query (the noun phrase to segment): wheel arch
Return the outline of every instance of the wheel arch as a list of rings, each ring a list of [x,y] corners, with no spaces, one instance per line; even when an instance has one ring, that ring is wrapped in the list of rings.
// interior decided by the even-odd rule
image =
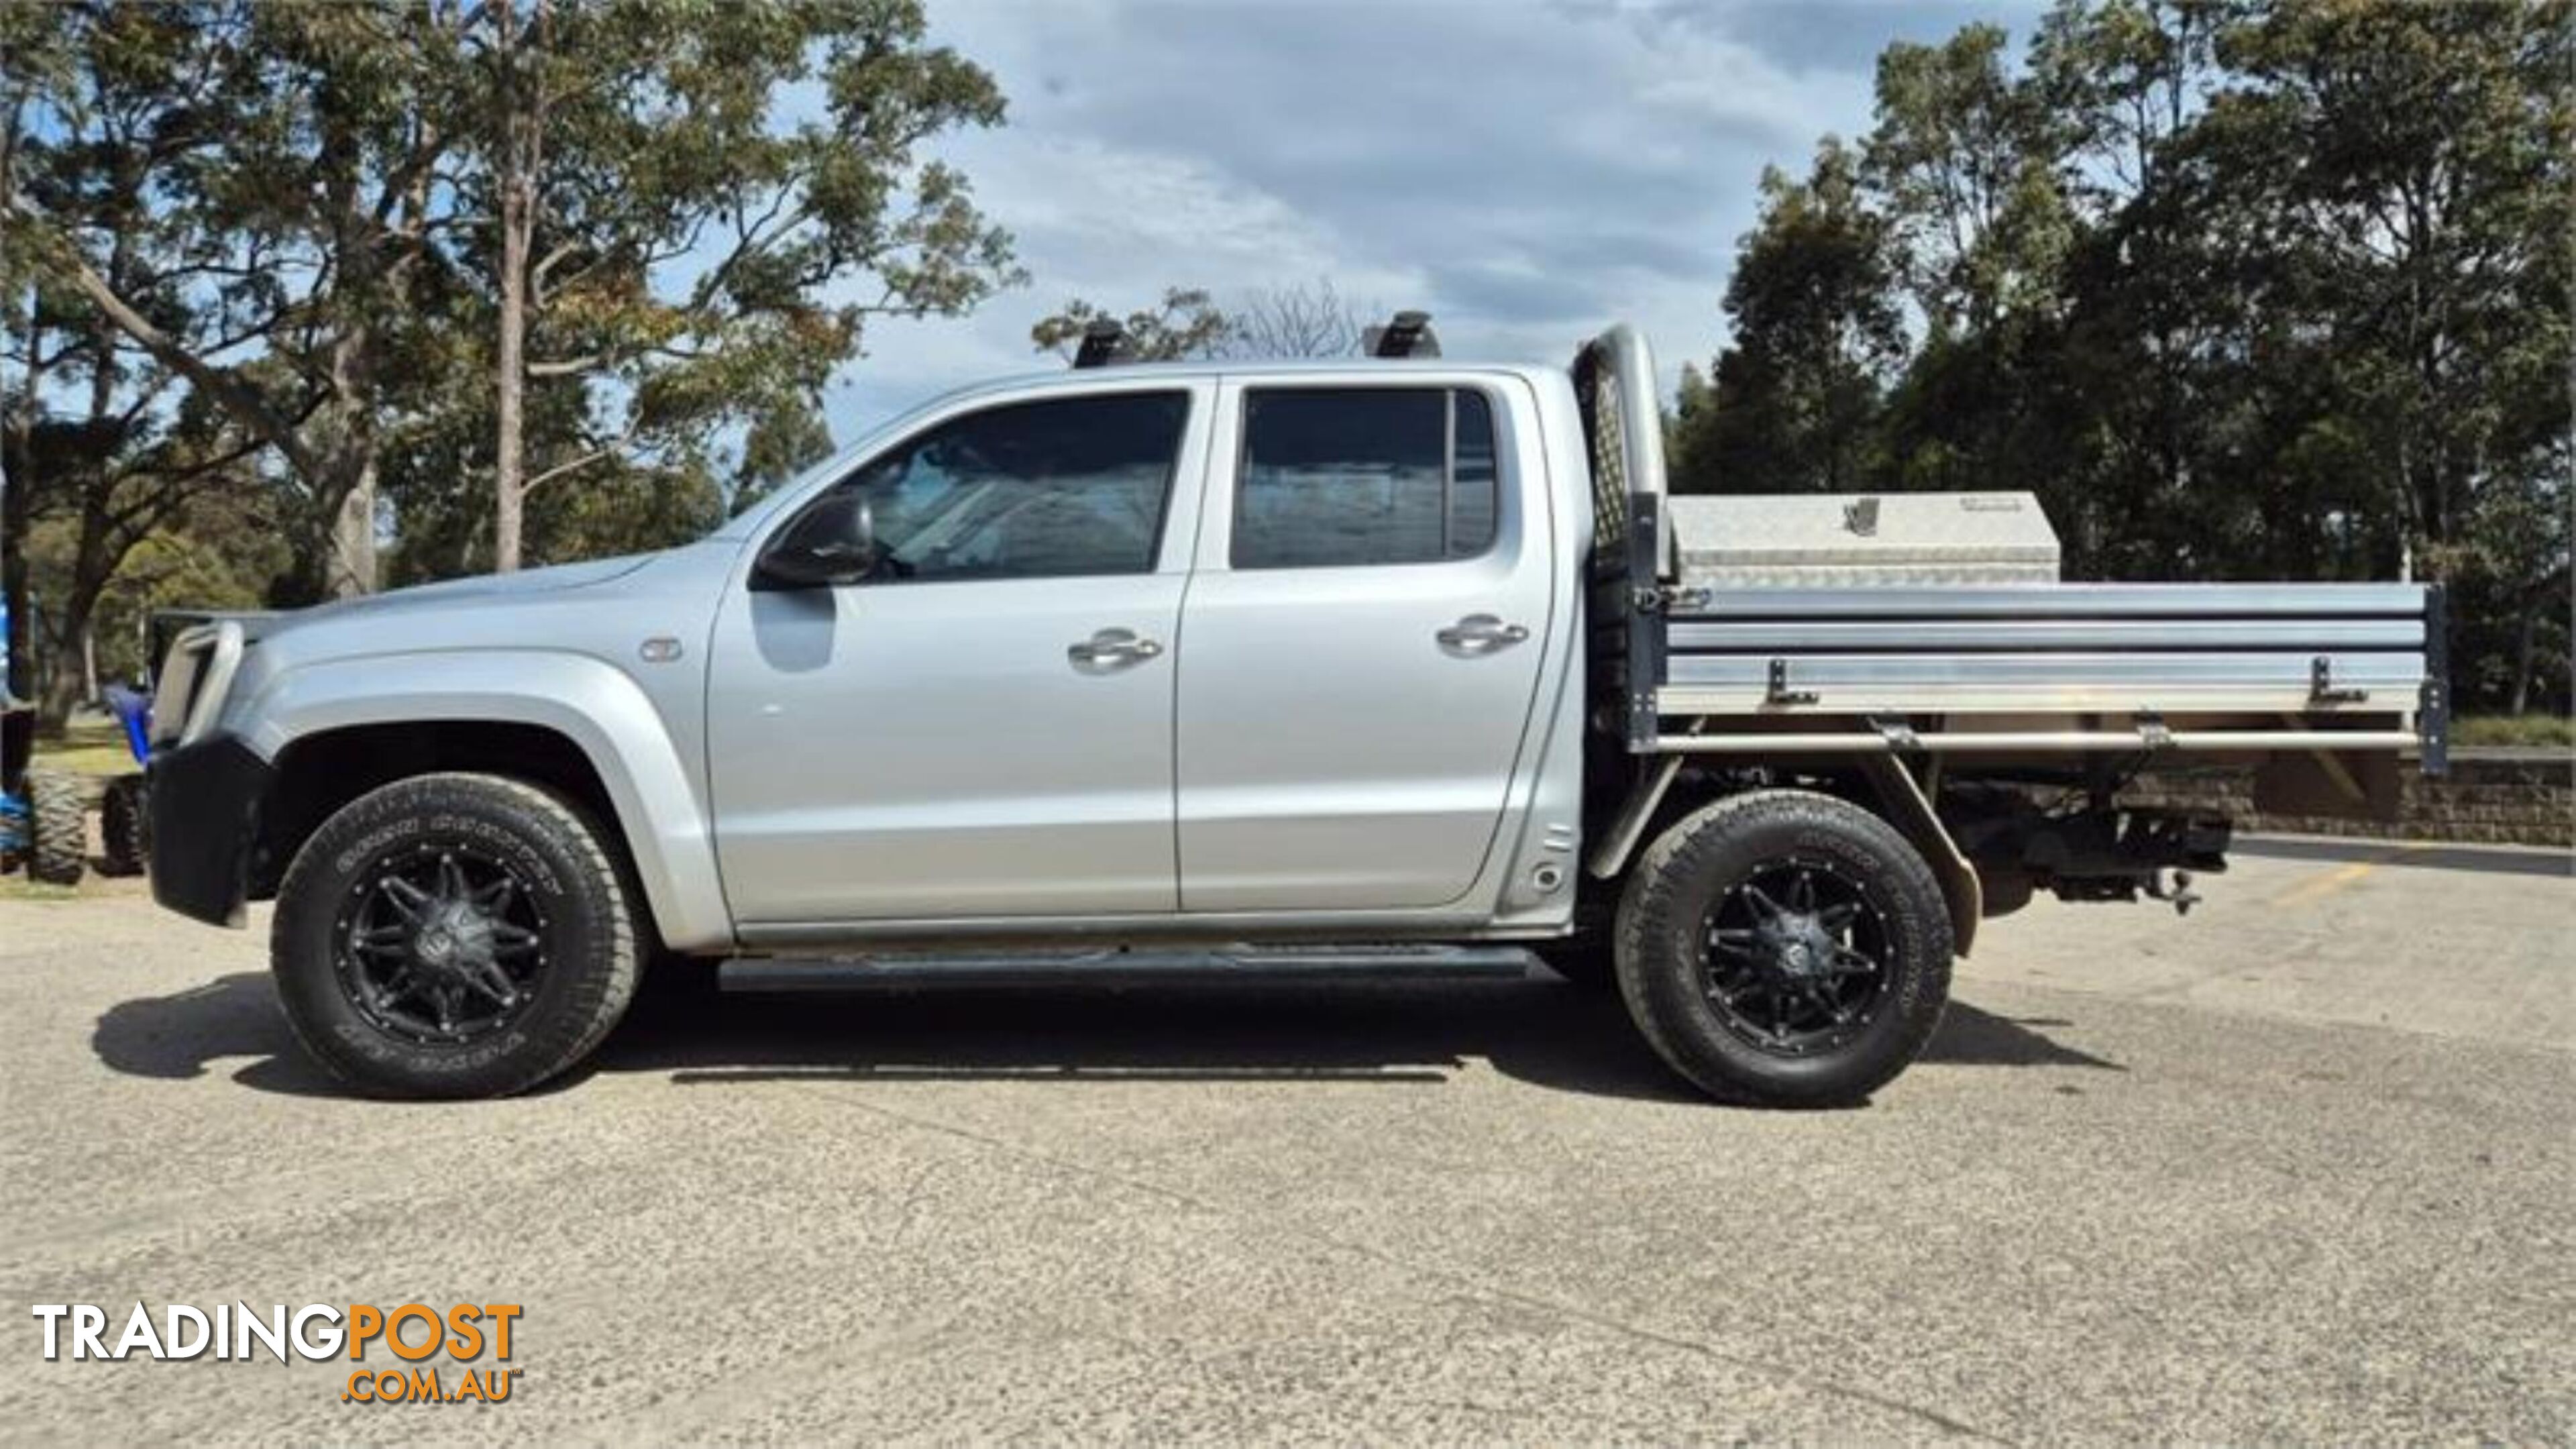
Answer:
[[[1972,863],[1960,852],[1919,785],[1901,763],[1886,757],[1862,756],[1851,775],[1798,782],[1795,787],[1842,799],[1879,817],[1900,834],[1926,862],[1942,892],[1958,956],[1970,955],[1983,915],[1983,885]],[[1614,891],[1623,884],[1645,845],[1684,818],[1734,792],[1704,788],[1700,782],[1682,783],[1678,757],[1670,757],[1640,774],[1620,819],[1612,823],[1609,839],[1588,863],[1588,875]]]
[[[660,941],[681,952],[729,949],[733,938],[705,813],[682,757],[652,702],[629,676],[587,656],[529,651],[477,651],[472,654],[380,657],[307,666],[282,674],[245,710],[247,743],[274,771],[261,807],[252,895],[268,895],[305,839],[333,812],[367,791],[405,777],[440,770],[474,770],[546,786],[574,801],[600,825],[633,874]]]

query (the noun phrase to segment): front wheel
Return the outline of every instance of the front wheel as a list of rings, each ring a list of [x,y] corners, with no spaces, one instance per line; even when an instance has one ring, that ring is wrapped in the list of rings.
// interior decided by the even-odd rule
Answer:
[[[1651,847],[1633,871],[1620,908],[1616,963],[1622,997],[1648,1043],[1679,1073],[1714,1096],[1775,1106],[1829,1106],[1859,1101],[1902,1071],[1933,1034],[1946,1001],[1954,945],[1943,895],[1922,857],[1888,823],[1849,802],[1812,792],[1770,789],[1721,800],[1680,821]]]
[[[505,1095],[538,1085],[586,1057],[626,1010],[636,985],[639,951],[625,886],[595,831],[569,803],[533,785],[493,776],[444,772],[402,780],[364,795],[332,816],[301,848],[281,885],[272,933],[272,965],[285,1011],[302,1043],[335,1075],[361,1088],[391,1096],[457,1098]]]

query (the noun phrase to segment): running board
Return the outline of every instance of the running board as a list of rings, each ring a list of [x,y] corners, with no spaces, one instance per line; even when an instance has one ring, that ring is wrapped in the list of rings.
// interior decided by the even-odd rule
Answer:
[[[896,953],[828,959],[736,958],[721,963],[718,982],[725,992],[847,991],[876,987],[1113,985],[1340,980],[1519,980],[1536,959],[1519,946],[1233,946],[1211,949],[1130,949],[996,953]]]

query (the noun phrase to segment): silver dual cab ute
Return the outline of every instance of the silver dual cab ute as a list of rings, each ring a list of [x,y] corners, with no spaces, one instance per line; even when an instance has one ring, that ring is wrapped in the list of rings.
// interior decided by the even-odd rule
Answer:
[[[1978,924],[2046,889],[2073,900],[2191,899],[2187,872],[2223,869],[2227,821],[2120,803],[2137,768],[2172,753],[2255,762],[2263,801],[2309,813],[2385,809],[2406,751],[2439,771],[2445,714],[2440,593],[2417,585],[2060,585],[2018,502],[1829,499],[1828,538],[1729,537],[1728,514],[1665,498],[1653,364],[1640,337],[1615,327],[1561,368],[1448,361],[1410,313],[1349,362],[1098,365],[959,391],[897,420],[697,542],[661,553],[444,584],[189,631],[163,662],[151,780],[155,896],[197,920],[239,924],[247,900],[275,897],[272,961],[285,1011],[314,1056],[356,1086],[398,1096],[472,1096],[524,1090],[580,1062],[621,1017],[643,976],[722,971],[734,985],[1231,974],[1520,974],[1535,955],[1576,984],[1614,985],[1652,1048],[1712,1095],[1788,1106],[1855,1101],[1896,1076],[1930,1036]]]

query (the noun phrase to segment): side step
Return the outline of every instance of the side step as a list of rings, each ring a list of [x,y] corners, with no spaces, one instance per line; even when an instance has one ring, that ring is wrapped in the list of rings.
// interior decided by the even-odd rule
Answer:
[[[737,958],[720,964],[720,989],[729,992],[838,991],[954,985],[984,987],[1344,980],[1511,980],[1523,978],[1535,959],[1525,948],[1507,945],[1465,946],[1432,945],[1270,946],[1233,945],[1219,948],[929,953],[908,952],[826,959]]]

